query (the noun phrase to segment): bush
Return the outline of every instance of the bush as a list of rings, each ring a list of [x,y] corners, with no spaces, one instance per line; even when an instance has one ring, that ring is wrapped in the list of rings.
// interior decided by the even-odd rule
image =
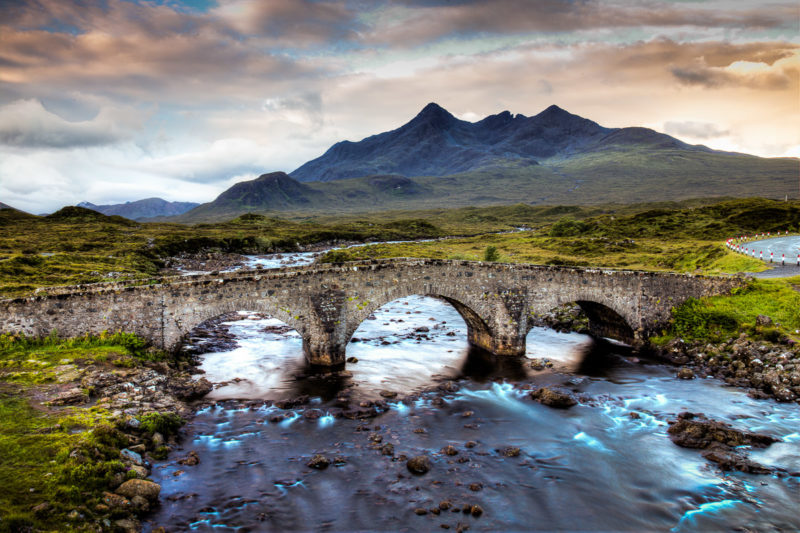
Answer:
[[[490,262],[495,262],[500,260],[500,255],[495,246],[490,245],[485,249],[483,257],[483,261]]]
[[[577,236],[586,233],[590,231],[591,227],[584,222],[565,217],[561,219],[552,226],[549,233],[550,236],[555,237]]]

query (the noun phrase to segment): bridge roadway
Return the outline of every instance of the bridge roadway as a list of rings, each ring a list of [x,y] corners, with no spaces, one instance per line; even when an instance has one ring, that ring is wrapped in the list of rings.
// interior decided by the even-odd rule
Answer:
[[[305,355],[310,364],[330,367],[344,365],[346,345],[360,323],[380,307],[402,296],[423,295],[438,297],[452,304],[467,323],[469,342],[497,355],[525,354],[525,338],[532,325],[532,318],[565,303],[576,302],[588,314],[592,333],[629,342],[649,336],[667,325],[672,307],[689,298],[725,293],[745,282],[741,278],[697,276],[665,273],[426,259],[389,259],[337,264],[321,264],[274,270],[249,270],[221,274],[162,278],[143,283],[109,283],[49,289],[33,297],[0,301],[0,331],[44,336],[54,330],[64,337],[109,330],[133,332],[168,350],[176,348],[184,336],[200,323],[229,311],[248,310],[262,312],[286,322],[302,336]]]

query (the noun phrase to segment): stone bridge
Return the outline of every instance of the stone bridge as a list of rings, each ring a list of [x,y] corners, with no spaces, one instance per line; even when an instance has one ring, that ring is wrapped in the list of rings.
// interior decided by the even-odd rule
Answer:
[[[525,354],[525,338],[532,326],[532,318],[565,303],[576,302],[588,314],[592,333],[629,342],[649,336],[667,324],[671,309],[688,298],[725,293],[745,282],[741,279],[709,277],[662,273],[426,259],[392,259],[268,270],[249,270],[221,274],[163,278],[144,283],[108,283],[51,289],[34,297],[0,301],[0,331],[44,336],[54,330],[63,336],[119,330],[139,334],[165,350],[174,349],[188,332],[208,319],[237,310],[261,311],[285,322],[302,336],[305,355],[311,365],[336,366],[344,364],[346,344],[362,322],[385,303],[410,295],[430,295],[449,302],[466,321],[470,343],[498,355]]]

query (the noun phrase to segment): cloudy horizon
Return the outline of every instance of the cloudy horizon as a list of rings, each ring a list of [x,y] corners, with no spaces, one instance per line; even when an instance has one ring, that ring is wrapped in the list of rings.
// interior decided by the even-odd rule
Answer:
[[[770,157],[800,156],[800,9],[795,2],[555,0],[528,1],[404,0],[369,2],[358,0],[160,0],[0,1],[0,202],[37,214],[85,201],[103,205],[157,196],[172,201],[208,202],[234,183],[271,171],[292,171],[340,140],[356,140],[404,125],[429,102],[436,102],[462,120],[474,121],[505,110],[532,116],[553,104],[608,127],[645,126],[694,144]]]

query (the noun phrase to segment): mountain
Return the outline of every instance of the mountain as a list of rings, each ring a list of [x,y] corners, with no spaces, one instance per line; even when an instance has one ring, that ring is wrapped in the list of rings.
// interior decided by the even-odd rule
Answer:
[[[670,201],[707,197],[797,197],[798,160],[794,158],[762,158],[750,155],[717,151],[698,145],[691,145],[663,133],[642,127],[608,128],[552,105],[535,116],[512,115],[508,110],[473,123],[460,120],[433,102],[402,127],[355,142],[338,142],[323,154],[289,174],[277,172],[234,185],[215,200],[169,220],[189,223],[226,220],[247,212],[310,214],[422,209],[524,203],[533,205],[552,204],[576,205]]]
[[[308,207],[312,205],[312,201],[321,199],[318,191],[291,178],[285,172],[276,172],[264,174],[253,180],[240,182],[235,184],[221,194],[212,202],[198,206],[187,213],[182,218],[188,220],[204,220],[208,217],[218,219],[220,214],[230,214],[231,219],[239,214],[251,211],[279,211],[294,210]]]
[[[435,103],[429,103],[414,119],[397,129],[369,137],[359,142],[344,141],[335,144],[320,157],[306,163],[291,173],[292,178],[302,182],[335,180],[384,173],[395,173],[410,177],[447,175],[509,165],[536,165],[554,158],[562,159],[585,153],[600,151],[615,145],[633,145],[710,152],[706,147],[689,145],[666,135],[644,128],[605,128],[592,121],[570,113],[554,105],[531,117],[505,111],[473,123],[460,120]]]
[[[148,218],[180,215],[200,204],[189,202],[172,202],[164,200],[160,198],[148,198],[141,200],[123,203],[124,204],[98,205],[87,202],[80,202],[78,206],[105,214],[111,216],[115,215],[134,220],[139,220]]]

